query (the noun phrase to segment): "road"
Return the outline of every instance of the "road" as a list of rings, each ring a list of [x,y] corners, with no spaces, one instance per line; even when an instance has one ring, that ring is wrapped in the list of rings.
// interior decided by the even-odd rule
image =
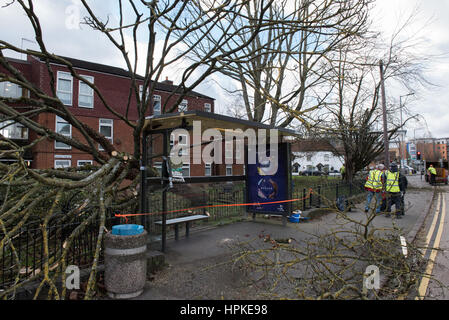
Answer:
[[[433,277],[423,277],[420,282],[416,299],[435,300],[445,300],[449,299],[449,214],[449,186],[439,185],[436,188],[435,198],[430,211],[424,223],[424,226],[419,235],[419,242],[427,249],[422,251],[424,255],[428,260],[426,267],[425,272]]]

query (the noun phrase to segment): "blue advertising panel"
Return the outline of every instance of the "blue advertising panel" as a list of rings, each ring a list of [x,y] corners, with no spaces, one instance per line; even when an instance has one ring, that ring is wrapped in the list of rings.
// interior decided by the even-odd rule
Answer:
[[[261,203],[258,205],[247,206],[247,212],[269,214],[286,215],[290,214],[291,208],[290,202],[281,202],[291,199],[289,169],[289,145],[285,143],[278,145],[277,170],[274,174],[266,174],[270,165],[268,160],[260,161],[259,155],[257,155],[255,164],[247,164],[246,170],[247,178],[247,203]]]

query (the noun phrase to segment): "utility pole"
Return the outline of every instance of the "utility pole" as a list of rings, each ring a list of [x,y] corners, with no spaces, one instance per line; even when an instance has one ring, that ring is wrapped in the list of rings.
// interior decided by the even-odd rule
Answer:
[[[400,172],[402,172],[402,147],[404,143],[404,133],[402,115],[402,106],[403,108],[402,101],[402,97],[405,97],[410,96],[415,94],[412,91],[411,93],[404,95],[400,96],[400,109],[401,133],[401,138],[399,150],[399,156],[400,162],[399,169],[400,167]]]
[[[386,99],[384,81],[383,61],[381,59],[380,61],[380,65],[381,87],[382,108],[383,112],[383,134],[384,140],[385,160],[385,165],[388,169],[390,163],[389,152],[389,142],[387,126],[387,122],[386,103]]]

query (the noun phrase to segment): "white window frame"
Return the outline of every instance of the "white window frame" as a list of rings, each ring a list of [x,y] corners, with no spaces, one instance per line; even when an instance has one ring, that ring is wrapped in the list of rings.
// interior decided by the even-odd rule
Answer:
[[[210,163],[205,163],[205,168],[204,175],[207,176],[212,176],[212,164]],[[207,174],[207,170],[209,170],[209,174]]]
[[[110,140],[112,145],[113,143],[113,136],[114,136],[113,132],[114,127],[113,123],[114,123],[113,119],[99,118],[99,133],[102,134],[101,131],[101,127],[104,126],[110,126],[111,128],[111,137],[106,137],[105,135],[105,138]],[[107,124],[103,123],[102,125],[102,121],[110,121],[110,124]],[[104,149],[99,144],[99,149],[100,151],[104,151]]]
[[[183,177],[190,177],[190,164],[183,164],[182,167],[182,173]],[[184,169],[188,169],[188,175],[184,175]]]
[[[233,174],[233,165],[231,164],[227,164],[226,167],[226,176],[232,176]],[[228,174],[228,169],[230,169],[230,174]]]
[[[94,165],[93,164],[93,160],[77,160],[77,167],[81,167],[85,165],[86,164]],[[82,162],[86,163],[82,165],[79,164]]]
[[[178,112],[184,112],[188,111],[188,100],[183,99],[181,103],[179,104],[178,108]]]
[[[71,160],[69,159],[55,159],[54,162],[54,167],[55,169],[60,168],[67,168],[71,167]],[[68,166],[59,166],[58,167],[57,162],[67,162],[68,164]]]
[[[139,96],[142,101],[143,95],[143,85],[139,85]],[[149,88],[147,88],[146,92],[146,96],[148,99],[149,93]]]
[[[72,155],[66,155],[68,154],[63,155],[59,154],[55,154],[54,157],[56,159],[72,159]]]
[[[19,85],[9,81],[3,81],[5,82],[0,82],[0,97],[18,99],[22,97],[23,97],[23,88]],[[8,85],[12,85],[14,87],[16,95],[12,96],[13,95],[4,95],[6,92],[6,90],[5,90]]]
[[[204,111],[207,112],[212,112],[212,105],[209,103],[204,103]]]
[[[12,120],[9,120],[5,121],[0,121],[0,134],[1,134],[6,138],[7,138],[15,140],[27,140],[29,136],[29,132],[28,128],[24,126],[20,123]],[[10,135],[10,131],[12,128],[12,132],[14,132],[16,128],[24,128],[26,129],[25,133],[26,131],[25,137],[21,137]],[[7,128],[12,127],[11,129]]]
[[[79,79],[78,98],[78,107],[85,108],[93,109],[94,107],[94,90],[91,88],[84,82],[80,80]],[[81,105],[80,104],[80,97],[81,95],[83,96],[87,96],[92,97],[92,102],[91,106]],[[91,91],[91,95],[81,94],[81,86],[83,85],[86,85]],[[92,83],[94,83],[94,76],[80,75],[85,78]]]
[[[59,134],[67,137],[72,138],[72,125],[62,118],[61,118],[58,116],[56,116],[55,119],[55,132]],[[58,132],[57,130],[58,122],[62,123],[66,123],[69,124],[70,132],[70,134],[63,134]],[[60,143],[66,145],[64,146],[58,146],[57,147],[58,141],[55,140],[55,149],[70,150],[72,149],[72,147],[62,142],[58,142]]]
[[[70,103],[65,103],[58,97],[64,105],[72,106],[73,104],[73,78],[70,73],[59,71],[57,73],[57,82],[56,87],[57,95],[59,92],[67,94],[69,93],[70,95]],[[59,89],[59,79],[70,80],[71,84],[71,88],[70,92],[68,91],[63,91]]]
[[[153,95],[153,115],[158,115],[162,114],[162,100],[160,95]],[[159,103],[159,111],[157,114],[155,111],[155,107],[157,100]]]

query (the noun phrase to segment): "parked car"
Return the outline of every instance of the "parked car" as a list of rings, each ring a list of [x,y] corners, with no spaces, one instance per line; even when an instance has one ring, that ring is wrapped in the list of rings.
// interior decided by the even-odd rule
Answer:
[[[325,173],[321,171],[315,170],[305,170],[299,173],[304,176],[320,176],[325,175]]]
[[[341,176],[341,173],[337,170],[332,170],[334,171],[329,171],[328,175],[331,176]]]

